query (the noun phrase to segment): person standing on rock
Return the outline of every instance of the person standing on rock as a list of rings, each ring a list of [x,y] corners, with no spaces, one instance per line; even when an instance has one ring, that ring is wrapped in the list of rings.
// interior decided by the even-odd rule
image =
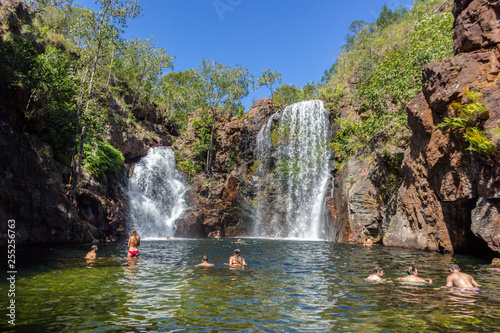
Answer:
[[[460,267],[456,264],[450,264],[449,268],[451,273],[447,278],[447,282],[446,287],[451,287],[455,286],[456,287],[470,289],[474,289],[480,286],[469,274],[464,273],[460,272]]]
[[[140,237],[136,235],[138,234],[134,228],[132,231],[131,229],[131,236],[128,241],[129,250],[127,256],[128,258],[137,257],[138,257],[139,251],[138,252],[138,247],[140,244]]]

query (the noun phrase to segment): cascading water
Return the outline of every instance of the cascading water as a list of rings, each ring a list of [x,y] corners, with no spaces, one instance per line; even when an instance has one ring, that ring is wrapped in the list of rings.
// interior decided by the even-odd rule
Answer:
[[[330,137],[329,120],[328,114],[321,101],[316,100],[297,103],[286,107],[281,114],[275,113],[260,131],[257,137],[257,158],[259,166],[257,174],[258,190],[256,209],[256,224],[255,235],[263,237],[312,239],[327,239],[324,217],[325,196],[328,186],[331,151],[328,147],[328,141]]]
[[[173,236],[175,229],[175,221],[183,214],[186,209],[186,205],[184,195],[187,189],[183,174],[176,169],[176,165],[174,152],[170,148],[164,147],[158,147],[149,150],[147,155],[138,163],[135,165],[133,174],[129,181],[128,192],[130,203],[130,209],[129,216],[132,227],[136,229],[141,237],[146,238],[160,238],[164,239],[168,236]]]

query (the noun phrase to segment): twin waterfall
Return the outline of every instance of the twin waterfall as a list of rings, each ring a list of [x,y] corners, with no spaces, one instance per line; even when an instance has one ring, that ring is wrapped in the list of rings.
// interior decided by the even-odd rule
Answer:
[[[164,239],[169,236],[172,237],[175,231],[175,221],[183,214],[186,209],[186,205],[184,195],[187,189],[183,174],[177,170],[176,165],[174,152],[169,148],[163,147],[157,147],[149,150],[147,155],[138,163],[134,167],[133,174],[129,181],[128,195],[130,202],[130,207],[129,218],[131,227],[137,230],[139,235],[144,238],[157,238]]]
[[[258,166],[257,179],[260,189],[257,199],[255,219],[255,235],[263,237],[282,238],[315,239],[328,239],[324,218],[325,194],[328,186],[331,151],[328,147],[328,142],[330,135],[328,114],[321,101],[314,100],[297,103],[287,107],[280,113],[274,114],[260,131],[257,137],[257,159]]]
[[[331,151],[328,147],[330,137],[329,118],[322,102],[317,100],[301,102],[291,105],[273,115],[258,133],[255,156],[255,162],[252,168],[251,182],[255,190],[255,197],[252,201],[254,208],[254,230],[251,236],[260,237],[308,239],[316,240],[329,238],[324,218],[325,195],[329,184]],[[129,185],[130,212],[129,217],[133,226],[143,238],[164,238],[175,235],[175,220],[181,217],[186,209],[184,195],[187,189],[183,175],[176,169],[174,152],[169,148],[162,147],[152,149],[135,167]]]

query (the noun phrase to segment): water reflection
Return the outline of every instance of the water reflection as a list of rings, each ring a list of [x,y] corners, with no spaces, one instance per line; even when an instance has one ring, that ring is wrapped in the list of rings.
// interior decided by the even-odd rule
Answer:
[[[374,331],[397,332],[446,332],[460,329],[466,331],[500,331],[500,288],[497,283],[500,275],[487,270],[488,265],[473,258],[389,249],[378,246],[371,248],[322,242],[245,239],[246,245],[239,245],[248,265],[245,269],[231,270],[225,264],[235,248],[234,240],[190,240],[144,241],[141,245],[141,255],[135,262],[125,259],[126,245],[110,246],[100,251],[98,259],[91,263],[82,260],[82,252],[74,249],[55,250],[51,256],[30,262],[33,252],[19,259],[31,263],[19,270],[18,287],[18,331],[29,331],[152,331],[219,331],[230,330],[278,332],[287,330],[304,331],[370,332]],[[376,264],[384,267],[387,281],[394,281],[412,264],[417,266],[421,275],[435,280],[432,286],[405,285],[395,282],[373,285],[364,281]],[[446,284],[447,268],[451,262],[456,262],[482,285],[482,293],[464,292],[457,288],[440,288]],[[207,255],[215,266],[210,268],[195,267],[202,255]],[[2,297],[0,315],[4,315],[5,301]],[[9,330],[7,326],[1,322],[0,329]]]

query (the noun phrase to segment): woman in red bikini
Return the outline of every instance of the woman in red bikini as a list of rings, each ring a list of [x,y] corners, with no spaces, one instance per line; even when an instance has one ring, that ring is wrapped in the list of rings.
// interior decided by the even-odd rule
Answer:
[[[128,241],[129,250],[128,253],[127,257],[138,257],[139,251],[138,252],[138,247],[140,244],[140,237],[136,235],[138,234],[134,228],[132,231],[131,229],[131,236]]]
[[[232,267],[240,267],[246,265],[246,263],[243,257],[240,256],[240,251],[239,249],[235,249],[234,252],[234,256],[231,256],[229,260],[229,266]]]

